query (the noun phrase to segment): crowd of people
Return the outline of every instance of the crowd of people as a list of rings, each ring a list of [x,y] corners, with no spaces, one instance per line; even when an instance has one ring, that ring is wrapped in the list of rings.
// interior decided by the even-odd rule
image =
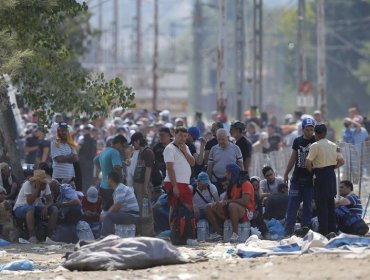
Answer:
[[[260,231],[263,238],[269,237],[266,221],[277,219],[285,229],[285,236],[302,235],[313,229],[330,238],[340,231],[362,235],[367,233],[368,228],[362,219],[362,207],[360,199],[353,192],[353,184],[346,180],[339,183],[340,200],[336,199],[337,191],[335,169],[345,164],[339,148],[335,142],[335,132],[321,118],[320,110],[310,115],[297,112],[285,116],[283,124],[279,124],[277,117],[258,113],[258,108],[252,106],[245,114],[245,119],[228,122],[226,114],[213,114],[209,125],[203,121],[201,113],[196,113],[192,125],[186,117],[172,117],[167,109],[154,114],[146,110],[136,112],[116,109],[109,120],[101,117],[90,120],[83,117],[73,120],[61,114],[55,114],[50,132],[37,125],[37,120],[27,124],[23,144],[18,148],[24,164],[25,180],[22,182],[12,174],[11,166],[5,161],[0,163],[0,201],[9,211],[2,211],[0,215],[14,217],[0,224],[2,237],[10,239],[17,232],[32,242],[38,242],[48,237],[56,241],[66,241],[67,232],[75,232],[78,221],[86,221],[97,239],[115,233],[115,225],[135,224],[137,236],[155,236],[169,230],[173,243],[195,244],[197,220],[207,220],[211,227],[210,241],[220,241],[223,237],[223,225],[226,220],[230,220],[232,227],[231,243],[240,241],[238,227],[240,223],[249,222]],[[261,166],[262,179],[248,172],[254,153],[269,153],[291,146],[292,153],[282,178],[269,166]],[[366,121],[355,108],[350,108],[348,117],[344,119],[343,141],[355,145],[368,140]],[[312,221],[315,216],[319,225],[315,230]],[[296,231],[296,223],[302,226]]]

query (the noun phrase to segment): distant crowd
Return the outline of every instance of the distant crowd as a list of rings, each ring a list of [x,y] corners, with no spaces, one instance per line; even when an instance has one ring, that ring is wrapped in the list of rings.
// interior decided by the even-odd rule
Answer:
[[[15,177],[7,160],[0,163],[0,216],[1,236],[9,240],[20,236],[34,243],[49,238],[54,241],[75,242],[80,239],[78,226],[81,221],[86,222],[95,239],[116,233],[117,225],[134,225],[138,236],[156,236],[168,232],[173,244],[196,244],[198,223],[205,220],[210,229],[209,242],[224,239],[224,223],[230,221],[232,230],[229,242],[241,242],[240,224],[247,224],[257,229],[263,238],[270,238],[267,221],[278,220],[284,230],[284,236],[303,235],[313,229],[330,238],[340,231],[362,235],[367,233],[368,229],[362,218],[362,207],[360,199],[353,192],[353,183],[345,179],[339,185],[340,200],[335,200],[337,185],[334,170],[345,163],[335,142],[335,131],[321,117],[320,111],[314,111],[312,115],[295,112],[284,117],[283,123],[279,123],[278,118],[264,113],[259,114],[257,107],[253,106],[245,113],[245,119],[229,122],[226,114],[212,114],[209,124],[204,121],[201,113],[196,113],[192,123],[185,117],[172,117],[168,110],[154,113],[142,109],[138,112],[116,109],[110,118],[98,118],[91,120],[83,117],[72,120],[61,114],[55,114],[52,126],[48,132],[38,125],[36,120],[25,114],[25,137],[19,140],[19,153],[24,165],[25,182]],[[269,166],[260,166],[264,179],[248,172],[253,154],[277,151],[291,146],[292,152],[285,174],[281,177]],[[342,141],[356,146],[368,140],[367,121],[355,108],[350,108],[343,124]]]

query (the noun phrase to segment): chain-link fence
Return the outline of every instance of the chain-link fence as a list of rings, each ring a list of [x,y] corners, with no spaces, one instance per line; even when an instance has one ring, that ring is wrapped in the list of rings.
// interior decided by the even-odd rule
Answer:
[[[364,209],[368,208],[365,212],[368,218],[370,217],[370,208],[368,202],[370,195],[370,141],[366,141],[361,144],[355,145],[347,143],[340,143],[341,152],[345,162],[343,166],[336,170],[337,178],[338,182],[342,180],[350,180],[354,185],[354,192],[360,196]],[[282,176],[285,172],[291,153],[291,148],[282,149],[284,150],[268,153],[270,154],[254,153],[252,156],[252,160],[249,172],[250,172],[251,176],[259,176],[263,179],[262,170],[263,166],[270,166],[275,170],[276,174]]]

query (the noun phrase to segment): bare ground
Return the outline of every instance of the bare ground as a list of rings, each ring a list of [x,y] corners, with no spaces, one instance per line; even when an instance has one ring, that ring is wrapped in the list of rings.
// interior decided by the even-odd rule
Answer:
[[[215,246],[210,244],[192,248],[180,247],[181,251],[189,255],[216,253],[210,261],[205,261],[180,265],[163,266],[140,270],[112,271],[84,272],[70,272],[61,267],[63,254],[74,249],[72,245],[60,245],[29,244],[25,245],[15,244],[2,249],[7,251],[5,256],[0,257],[1,263],[3,263],[25,258],[33,261],[38,271],[33,272],[0,272],[0,279],[24,279],[31,280],[52,279],[61,280],[68,279],[72,280],[111,279],[117,280],[124,279],[151,279],[155,280],[172,279],[186,280],[191,279],[280,279],[288,280],[292,279],[370,279],[370,254],[309,254],[298,256],[275,256],[250,259],[241,259],[236,256],[224,254],[225,259],[221,259],[222,252],[225,253],[230,247],[221,245]]]

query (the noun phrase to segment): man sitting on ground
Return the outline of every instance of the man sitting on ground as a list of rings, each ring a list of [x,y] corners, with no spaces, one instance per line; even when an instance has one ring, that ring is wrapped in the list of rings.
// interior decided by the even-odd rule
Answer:
[[[117,172],[113,171],[108,174],[108,182],[109,186],[113,189],[113,205],[109,209],[107,213],[103,216],[102,223],[102,230],[101,235],[104,236],[115,233],[115,224],[136,224],[140,215],[138,203],[135,196],[133,189],[126,186],[120,182],[120,176]]]
[[[285,183],[278,185],[278,193],[271,194],[266,200],[265,203],[265,211],[263,217],[267,220],[275,219],[277,220],[281,220],[285,219],[285,217],[288,205],[288,187]]]
[[[240,168],[236,163],[227,164],[225,175],[229,183],[225,200],[211,204],[206,205],[206,214],[210,223],[216,232],[210,235],[210,240],[221,240],[223,232],[220,224],[229,219],[231,220],[233,233],[230,242],[238,242],[239,237],[238,234],[238,227],[239,223],[243,223],[252,219],[255,206],[254,203],[254,190],[252,184],[247,180],[244,182],[240,182]]]
[[[98,191],[94,186],[90,186],[87,190],[86,194],[87,195],[82,198],[83,218],[89,225],[94,234],[95,237],[98,237],[100,234],[101,226],[100,219],[100,215],[102,211],[102,206],[103,202],[101,197],[99,196]]]
[[[22,186],[13,209],[16,217],[20,219],[26,219],[30,242],[34,243],[38,241],[35,232],[35,225],[36,225],[43,220],[48,220],[48,236],[51,237],[56,226],[58,214],[57,208],[53,205],[53,201],[50,188],[48,184],[50,182],[50,178],[46,174],[44,170],[34,170],[33,175]],[[40,199],[44,197],[47,201],[45,206]]]
[[[19,192],[17,181],[14,175],[12,174],[10,166],[6,163],[1,161],[0,166],[0,187],[3,187],[7,193],[6,198],[8,200],[14,201],[16,198]]]
[[[76,190],[69,184],[60,184],[57,180],[53,180],[50,184],[51,191],[55,202],[55,205],[58,209],[59,218],[58,223],[63,224],[72,224],[77,225],[78,221],[82,219],[82,210],[81,203],[78,197]]]
[[[262,173],[265,179],[260,181],[261,197],[262,200],[264,200],[271,194],[278,193],[278,187],[279,185],[284,183],[284,179],[281,177],[277,177],[273,169],[269,166],[265,166],[262,170]]]
[[[336,211],[338,227],[341,231],[349,234],[362,235],[366,234],[369,229],[365,222],[362,219],[362,215],[363,209],[360,198],[355,194],[353,192],[353,184],[349,181],[345,180],[340,182],[339,187],[339,193],[342,198],[336,201],[335,205],[336,207]],[[351,219],[342,219],[341,217],[345,218],[343,214],[349,210],[350,213],[354,214]]]
[[[217,189],[215,185],[210,182],[208,174],[205,172],[200,172],[197,178],[197,183],[193,187],[193,206],[195,218],[198,220],[201,219],[207,219],[205,211],[207,204],[217,202],[219,201],[219,197]]]

